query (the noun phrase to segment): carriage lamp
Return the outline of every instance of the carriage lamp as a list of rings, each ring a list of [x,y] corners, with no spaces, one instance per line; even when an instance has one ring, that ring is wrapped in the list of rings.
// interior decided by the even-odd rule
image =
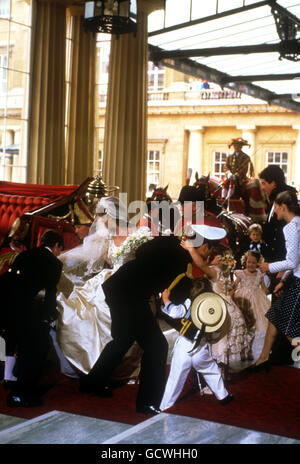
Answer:
[[[86,31],[91,31],[94,33],[100,32],[118,35],[128,33],[136,33],[137,11],[137,0],[99,0],[97,1],[90,1],[85,3],[84,26]]]
[[[85,196],[85,201],[92,215],[95,215],[95,209],[98,202],[102,197],[111,195],[114,191],[115,192],[119,190],[119,186],[109,186],[103,181],[101,173],[95,177],[88,185],[87,190]]]

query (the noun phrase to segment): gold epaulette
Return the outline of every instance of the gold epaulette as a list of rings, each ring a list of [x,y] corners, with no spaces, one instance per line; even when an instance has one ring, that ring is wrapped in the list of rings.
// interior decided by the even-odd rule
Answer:
[[[190,263],[188,263],[186,272],[184,273],[179,274],[173,281],[168,288],[168,291],[171,291],[178,283],[182,278],[186,276],[187,277],[191,279],[193,279],[192,268],[192,264]]]

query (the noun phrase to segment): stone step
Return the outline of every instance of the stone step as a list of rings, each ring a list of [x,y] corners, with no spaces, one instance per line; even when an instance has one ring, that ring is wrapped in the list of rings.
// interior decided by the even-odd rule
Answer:
[[[8,415],[2,414],[0,412],[0,433],[1,431],[14,426],[20,423],[22,423],[26,422],[26,419],[24,419]]]
[[[166,444],[235,444],[300,444],[297,440],[276,435],[269,434],[246,429],[188,417],[173,414],[161,413],[117,435],[108,438],[103,444],[151,444],[155,445]]]
[[[0,443],[3,444],[100,444],[104,441],[127,430],[131,425],[83,416],[55,410],[38,417],[10,427],[0,432]]]

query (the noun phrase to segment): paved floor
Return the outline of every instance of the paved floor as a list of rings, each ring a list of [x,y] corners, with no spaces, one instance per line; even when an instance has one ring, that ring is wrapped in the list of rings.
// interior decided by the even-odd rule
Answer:
[[[26,420],[0,414],[0,444],[81,444],[123,445],[151,444],[155,445],[178,444],[184,445],[201,444],[300,444],[300,441],[284,437],[217,423],[193,418],[164,413],[154,416],[135,426],[86,417],[59,411],[53,411],[31,420]],[[254,343],[254,354],[256,358],[262,346],[263,338],[257,336]],[[246,364],[237,363],[231,366],[233,370],[238,370]],[[299,368],[299,364],[293,367]]]

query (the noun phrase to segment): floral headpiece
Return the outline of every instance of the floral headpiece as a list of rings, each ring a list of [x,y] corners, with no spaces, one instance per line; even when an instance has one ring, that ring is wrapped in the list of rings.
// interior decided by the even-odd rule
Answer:
[[[253,250],[249,250],[242,256],[241,261],[241,263],[243,267],[245,267],[248,256],[252,255],[258,258],[258,264],[264,262],[264,257],[258,252],[260,251]]]
[[[222,255],[217,255],[218,263],[221,269],[222,274],[226,277],[230,276],[234,270],[236,265],[236,261],[233,255],[230,251],[226,250]]]

